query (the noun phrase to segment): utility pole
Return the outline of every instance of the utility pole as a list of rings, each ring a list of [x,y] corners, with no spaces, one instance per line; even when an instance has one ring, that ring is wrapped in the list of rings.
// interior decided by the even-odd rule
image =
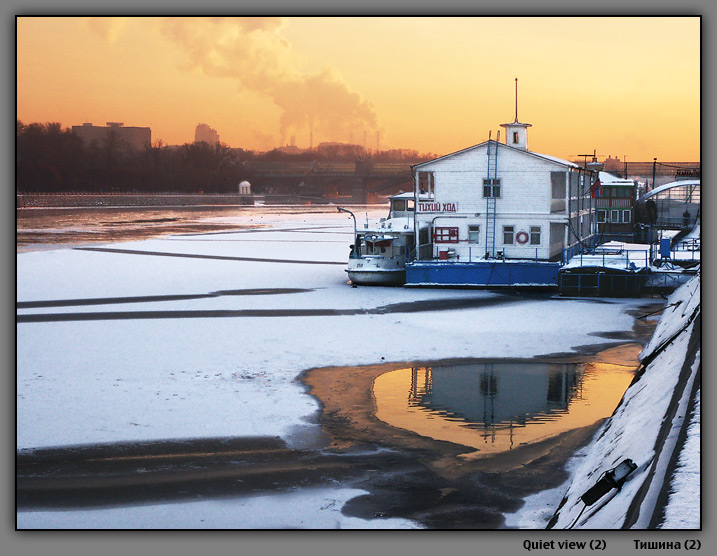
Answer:
[[[652,188],[650,189],[655,189],[656,169],[656,165],[657,157],[656,157],[654,158],[653,159],[653,163]]]

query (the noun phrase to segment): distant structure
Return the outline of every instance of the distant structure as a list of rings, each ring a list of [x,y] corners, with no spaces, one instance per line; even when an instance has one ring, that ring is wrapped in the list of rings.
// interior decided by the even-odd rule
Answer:
[[[251,185],[249,181],[243,180],[238,185],[238,191],[240,195],[251,195]]]
[[[142,149],[151,145],[151,129],[148,127],[124,127],[124,124],[120,122],[107,122],[105,126],[95,126],[91,123],[84,123],[80,126],[72,126],[72,133],[81,138],[83,142],[89,145],[93,143],[100,145],[113,137],[126,146],[136,149]]]
[[[195,143],[204,142],[213,145],[220,142],[219,136],[218,132],[206,124],[201,123],[196,126],[195,132]]]

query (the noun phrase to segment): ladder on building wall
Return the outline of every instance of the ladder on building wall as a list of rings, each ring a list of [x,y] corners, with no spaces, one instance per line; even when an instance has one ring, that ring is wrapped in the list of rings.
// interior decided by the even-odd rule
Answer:
[[[498,143],[489,139],[487,155],[488,157],[488,171],[487,182],[488,186],[486,200],[486,253],[487,257],[491,258],[495,257],[496,214],[496,204],[497,198],[495,194],[497,190],[496,188],[497,180],[497,163]]]

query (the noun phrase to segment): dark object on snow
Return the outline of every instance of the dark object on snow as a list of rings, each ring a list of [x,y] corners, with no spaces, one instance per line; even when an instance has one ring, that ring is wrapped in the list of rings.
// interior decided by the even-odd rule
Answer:
[[[619,490],[629,474],[631,474],[638,466],[630,459],[626,459],[614,468],[605,472],[598,482],[580,497],[586,506],[591,505],[614,488]]]

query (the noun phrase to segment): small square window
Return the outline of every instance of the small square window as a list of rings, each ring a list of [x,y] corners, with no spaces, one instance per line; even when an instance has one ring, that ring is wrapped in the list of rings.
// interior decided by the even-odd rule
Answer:
[[[598,210],[597,213],[597,219],[598,223],[605,223],[607,219],[607,211],[605,210]]]
[[[499,198],[501,195],[501,182],[500,177],[496,179],[483,179],[483,198]]]
[[[631,219],[631,211],[629,210],[623,210],[623,223],[630,223]]]
[[[474,244],[478,244],[480,240],[480,226],[476,225],[469,225],[468,230],[468,242]]]
[[[514,245],[514,226],[503,226],[503,245]]]
[[[611,213],[611,222],[614,223],[620,223],[620,211],[618,210],[612,210]]]
[[[530,245],[541,245],[541,227],[530,226]]]

